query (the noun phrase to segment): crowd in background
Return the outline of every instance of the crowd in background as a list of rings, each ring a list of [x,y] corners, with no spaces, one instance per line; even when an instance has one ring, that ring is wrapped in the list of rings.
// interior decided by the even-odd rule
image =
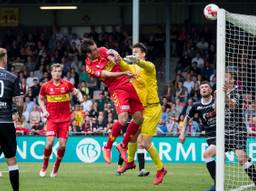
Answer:
[[[50,65],[53,63],[60,63],[64,65],[63,74],[64,79],[68,80],[83,93],[85,102],[81,105],[72,97],[72,123],[70,126],[70,134],[82,135],[83,134],[104,134],[108,133],[117,117],[115,110],[104,84],[88,76],[84,69],[84,56],[80,52],[80,37],[73,33],[65,34],[56,29],[53,33],[42,32],[44,31],[29,33],[17,32],[17,34],[9,33],[3,34],[0,42],[0,46],[8,49],[9,70],[20,78],[25,95],[25,104],[23,116],[23,123],[17,121],[15,115],[17,134],[23,134],[42,135],[45,122],[38,104],[37,100],[41,85],[50,79]],[[184,29],[172,31],[172,55],[179,58],[174,81],[169,84],[164,95],[160,95],[162,108],[162,117],[158,127],[158,135],[162,135],[177,136],[183,126],[185,116],[188,112],[194,102],[200,101],[199,88],[200,82],[207,79],[215,90],[216,84],[216,44],[215,37],[208,28],[200,29],[191,27],[189,30]],[[116,49],[123,56],[131,54],[131,36],[126,32],[98,33],[92,30],[92,33],[85,33],[82,37],[93,38],[99,46]],[[159,60],[164,57],[164,35],[159,33],[148,36],[142,39],[149,49],[148,59],[154,61]],[[191,136],[196,136],[205,134],[197,115],[187,123],[187,134]],[[248,122],[248,126],[252,132],[256,130],[256,118],[251,116]],[[161,70],[161,64],[156,66],[157,70]]]

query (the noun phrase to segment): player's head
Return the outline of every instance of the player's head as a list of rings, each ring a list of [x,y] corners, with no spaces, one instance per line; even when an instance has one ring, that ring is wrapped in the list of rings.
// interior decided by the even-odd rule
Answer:
[[[7,64],[7,50],[3,48],[0,48],[0,65],[1,67],[5,67]]]
[[[226,72],[225,75],[225,84],[230,87],[233,87],[235,85],[236,77],[235,73],[231,72]]]
[[[140,59],[144,60],[145,59],[147,54],[147,50],[146,46],[142,43],[137,43],[133,45],[132,50],[133,55]]]
[[[63,69],[63,65],[58,63],[56,64],[51,65],[51,71],[52,79],[55,80],[60,80],[61,78]]]
[[[81,52],[85,54],[86,56],[87,57],[88,57],[93,60],[94,58],[95,60],[98,56],[98,49],[96,44],[94,40],[85,38],[85,39],[82,40],[81,45]]]
[[[212,89],[209,82],[207,81],[203,81],[200,85],[200,95],[203,97],[207,97],[211,96],[212,90]]]

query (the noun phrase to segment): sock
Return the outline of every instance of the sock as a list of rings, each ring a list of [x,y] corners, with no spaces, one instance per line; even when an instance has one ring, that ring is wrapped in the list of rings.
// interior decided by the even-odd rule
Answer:
[[[128,145],[128,162],[133,162],[134,160],[135,155],[137,148],[137,143],[131,143],[131,141]]]
[[[214,159],[215,158],[206,158],[204,159],[209,173],[214,181],[215,184],[215,178],[216,174],[215,176],[216,172],[216,163]]]
[[[136,134],[139,128],[139,125],[138,125],[133,121],[132,120],[128,127],[124,137],[121,145],[122,145],[123,148],[127,148],[127,146],[132,137]]]
[[[110,149],[111,149],[114,142],[120,133],[120,132],[123,127],[118,120],[117,122],[115,122],[112,128],[112,130],[110,134],[109,135],[107,143],[105,147],[105,148]]]
[[[155,165],[157,170],[159,171],[159,170],[163,169],[163,165],[162,161],[161,161],[157,150],[153,144],[151,144],[151,145],[147,151],[150,155],[150,156],[153,161]]]
[[[243,166],[243,167],[245,171],[249,177],[255,184],[256,186],[256,172],[255,167],[252,163],[251,160],[248,160]]]
[[[13,190],[14,191],[19,191],[19,170],[18,165],[14,165],[12,166],[8,166],[9,172],[9,179],[11,183]]]
[[[118,165],[121,166],[122,165],[124,160],[122,158],[120,154],[119,156]]]
[[[62,159],[65,153],[65,149],[63,150],[59,148],[57,152],[57,156],[56,161],[54,167],[56,171],[58,170]]]
[[[49,166],[48,165],[49,158],[52,152],[52,149],[49,149],[49,150],[45,148],[44,151],[43,165],[43,169],[44,167],[45,169]]]
[[[138,159],[139,167],[139,171],[140,171],[145,168],[145,154],[144,149],[138,149],[137,157]]]

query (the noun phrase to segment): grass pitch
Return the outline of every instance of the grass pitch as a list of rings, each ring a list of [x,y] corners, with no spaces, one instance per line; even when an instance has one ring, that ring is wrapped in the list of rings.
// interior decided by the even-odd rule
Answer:
[[[137,170],[131,170],[120,176],[116,176],[114,173],[117,165],[115,164],[110,165],[102,164],[65,163],[62,163],[58,176],[54,178],[50,178],[49,175],[52,167],[51,163],[49,166],[47,174],[49,176],[43,178],[39,177],[39,171],[42,164],[36,163],[19,163],[20,172],[20,191],[200,191],[209,187],[212,183],[204,164],[174,164],[170,163],[166,165],[168,172],[166,177],[163,183],[157,186],[152,184],[155,173],[154,165],[146,163],[146,168],[152,173],[147,177],[137,177]],[[2,177],[0,177],[0,191],[11,191],[8,175],[6,164],[0,163],[0,170],[4,172]]]

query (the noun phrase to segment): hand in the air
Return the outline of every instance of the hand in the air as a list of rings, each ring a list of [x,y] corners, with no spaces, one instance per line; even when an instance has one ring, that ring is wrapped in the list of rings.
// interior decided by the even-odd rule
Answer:
[[[139,60],[136,56],[132,55],[129,55],[124,58],[124,59],[127,63],[132,64],[136,64],[140,61]]]

